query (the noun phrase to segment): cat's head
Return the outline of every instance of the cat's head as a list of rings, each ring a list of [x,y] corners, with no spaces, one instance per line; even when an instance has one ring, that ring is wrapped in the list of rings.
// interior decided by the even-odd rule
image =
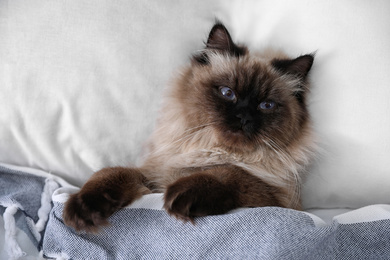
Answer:
[[[308,90],[307,77],[313,63],[314,56],[310,54],[291,59],[279,56],[272,58],[251,54],[246,47],[234,43],[228,31],[221,23],[217,23],[212,29],[207,40],[205,49],[193,56],[191,66],[181,80],[179,95],[189,121],[192,127],[204,125],[212,128],[219,144],[227,148],[237,150],[251,150],[257,147],[266,145],[281,148],[299,140],[308,130],[309,117],[306,102],[306,95]]]

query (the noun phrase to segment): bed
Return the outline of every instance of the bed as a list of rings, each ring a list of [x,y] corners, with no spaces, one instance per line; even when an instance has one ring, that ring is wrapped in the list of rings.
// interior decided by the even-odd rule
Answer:
[[[386,1],[304,1],[221,1],[119,1],[89,0],[69,1],[0,1],[0,187],[0,259],[325,259],[390,259],[390,102],[390,34],[390,4]],[[169,216],[162,208],[162,194],[148,194],[110,217],[110,224],[98,234],[78,233],[63,224],[62,211],[69,194],[76,192],[94,172],[104,167],[137,165],[143,146],[154,126],[164,91],[175,71],[187,62],[191,54],[201,49],[209,31],[217,18],[227,26],[235,41],[247,44],[251,50],[260,50],[267,47],[280,48],[292,56],[315,52],[316,58],[310,77],[311,84],[310,106],[320,150],[310,169],[302,191],[304,212],[274,207],[238,209],[223,215],[198,218],[195,224],[181,222]]]

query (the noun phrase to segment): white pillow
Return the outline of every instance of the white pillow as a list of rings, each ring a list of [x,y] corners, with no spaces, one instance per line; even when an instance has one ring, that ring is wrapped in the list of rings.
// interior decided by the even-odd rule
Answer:
[[[215,20],[217,2],[179,1],[105,1],[101,0],[49,1],[0,1],[0,124],[0,162],[38,168],[53,172],[73,184],[82,185],[93,172],[103,167],[120,165],[125,166],[134,164],[144,142],[152,130],[163,91],[174,71],[188,60],[192,52],[203,47],[203,42]]]
[[[386,0],[360,1],[271,1],[121,1],[86,0],[72,1],[33,1],[0,1],[0,142],[0,161],[47,170],[64,178],[73,184],[82,185],[93,172],[103,167],[134,164],[144,142],[153,128],[163,91],[175,70],[187,61],[192,52],[201,49],[216,16],[225,23],[235,40],[248,44],[253,50],[268,47],[281,48],[292,56],[318,51],[311,73],[312,89],[310,106],[321,145],[324,151],[311,170],[303,192],[304,206],[309,207],[357,207],[375,203],[390,203],[390,135],[390,86],[389,4]]]

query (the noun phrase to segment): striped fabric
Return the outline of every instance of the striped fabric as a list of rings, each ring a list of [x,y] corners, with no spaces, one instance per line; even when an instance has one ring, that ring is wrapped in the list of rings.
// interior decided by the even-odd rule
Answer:
[[[224,215],[197,218],[195,225],[179,221],[167,215],[165,211],[156,206],[149,208],[137,205],[120,210],[110,218],[111,225],[102,229],[99,234],[78,233],[63,224],[62,217],[63,208],[70,189],[64,187],[54,190],[61,185],[53,179],[0,167],[0,211],[3,216],[6,227],[6,235],[12,235],[12,224],[27,233],[31,240],[44,257],[63,259],[390,259],[390,205],[378,205],[360,209],[335,217],[331,224],[327,225],[315,216],[294,210],[272,207],[245,209],[236,210]],[[7,244],[9,251],[17,259],[24,253],[18,250],[17,240]],[[48,202],[44,197],[53,193],[50,213],[43,209]],[[157,196],[153,194],[143,200],[156,200]],[[45,230],[38,231],[43,222],[47,223]]]

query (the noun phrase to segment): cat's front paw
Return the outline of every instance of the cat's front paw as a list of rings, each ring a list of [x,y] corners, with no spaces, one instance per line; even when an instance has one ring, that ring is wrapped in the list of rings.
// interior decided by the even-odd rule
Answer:
[[[237,207],[238,203],[238,195],[234,187],[224,184],[217,180],[214,176],[200,173],[179,179],[168,187],[165,194],[164,199],[165,200],[164,207],[169,214],[172,215],[181,220],[194,222],[194,217],[222,214]]]
[[[84,231],[92,233],[96,233],[101,227],[109,224],[107,219],[120,207],[119,202],[114,200],[106,193],[91,192],[87,193],[82,191],[75,194],[71,195],[65,205],[63,215],[64,223],[69,226],[73,227],[77,231]]]
[[[133,168],[114,167],[112,168],[105,168],[95,173],[85,185],[81,189],[78,193],[71,195],[65,205],[63,216],[65,224],[74,228],[78,231],[97,232],[100,227],[108,224],[108,219],[114,212],[127,205],[143,195],[151,193],[150,189],[145,186],[146,179],[139,169]]]

